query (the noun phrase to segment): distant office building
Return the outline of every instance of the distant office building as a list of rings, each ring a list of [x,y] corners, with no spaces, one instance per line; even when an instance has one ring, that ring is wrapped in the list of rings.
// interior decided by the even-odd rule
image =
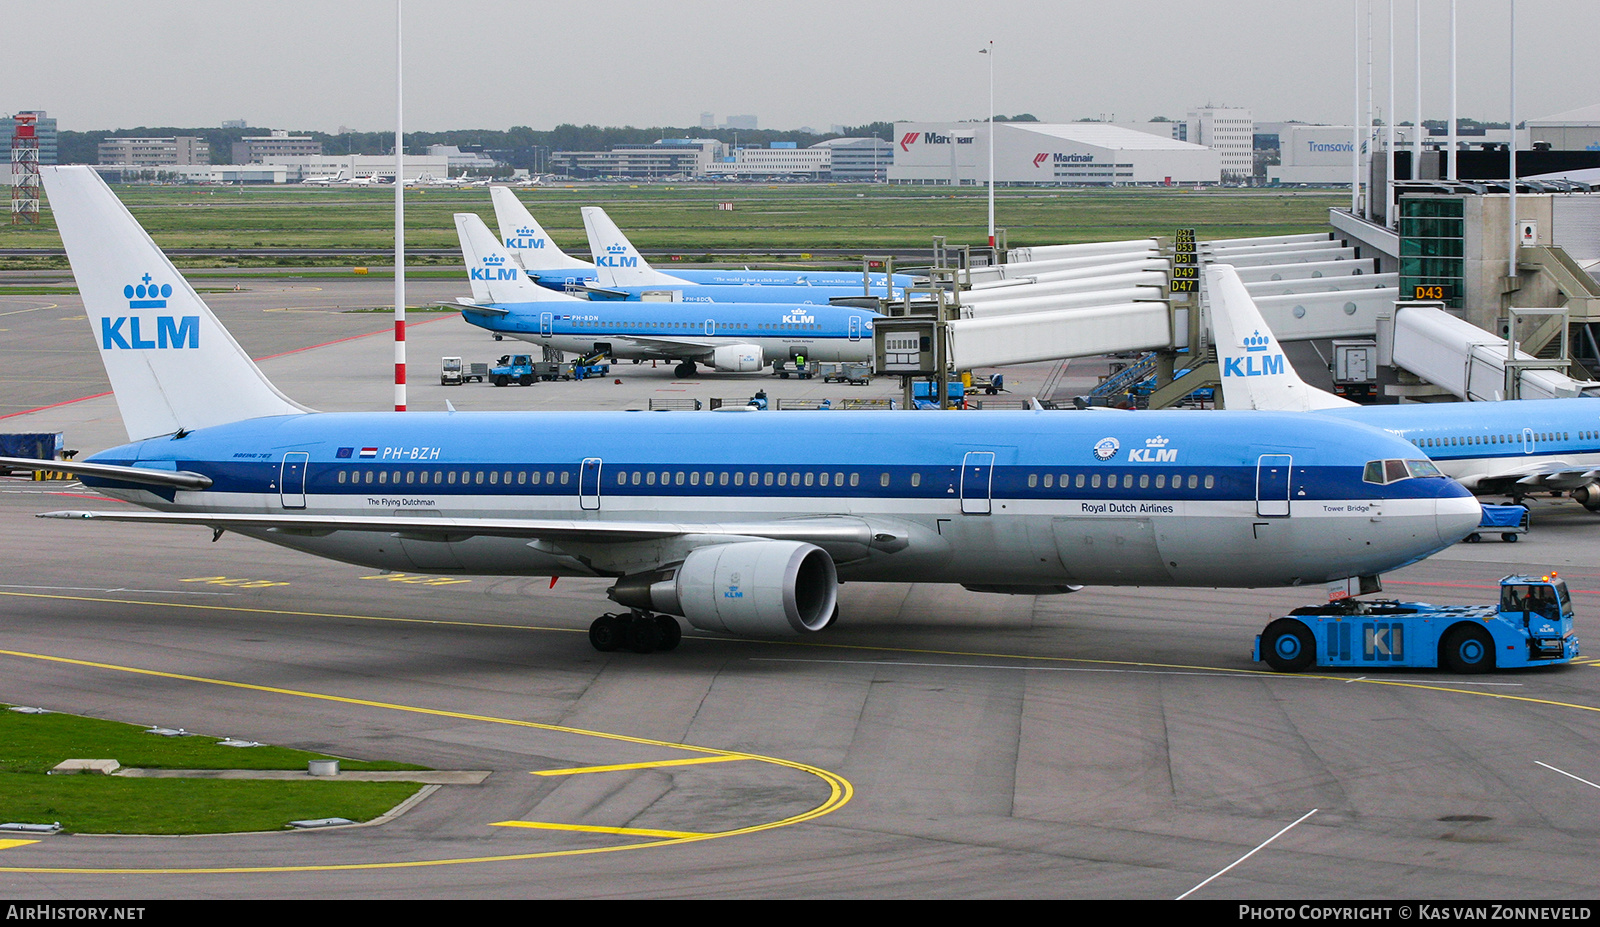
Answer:
[[[756,115],[737,115],[735,116],[729,116],[723,127],[727,129],[738,130],[756,130],[758,127],[758,119]]]
[[[225,120],[221,123],[221,127],[225,129],[242,129],[248,127],[248,122],[242,118],[237,120]]]
[[[1000,186],[1109,185],[1215,183],[1220,179],[1220,155],[1209,148],[1107,123],[1064,123],[1003,122],[994,124],[994,177]],[[957,123],[895,123],[894,164],[889,168],[888,179],[892,183],[982,185],[988,180],[988,122]]]
[[[21,111],[21,115],[31,114],[37,117],[35,123],[35,136],[38,142],[40,165],[58,164],[57,120],[46,116],[45,111]],[[9,151],[15,131],[16,122],[13,116],[0,117],[0,149]]]
[[[136,167],[156,167],[174,165],[210,164],[210,150],[208,141],[195,137],[175,137],[171,138],[113,138],[102,141],[98,147],[98,163],[104,165],[122,165]]]
[[[292,136],[285,130],[272,130],[270,136],[245,137],[232,144],[232,164],[253,164],[278,163],[287,158],[303,158],[323,155],[322,143],[309,137]]]
[[[831,164],[829,180],[845,182],[882,182],[887,180],[889,167],[893,164],[894,146],[889,142],[875,138],[847,138],[829,139],[814,145],[812,149],[827,148],[831,153]]]
[[[657,179],[704,176],[712,172],[713,165],[726,157],[727,146],[715,139],[663,139],[649,145],[617,146],[608,151],[557,151],[550,154],[550,168],[552,172],[578,178]]]
[[[1249,179],[1253,175],[1254,154],[1254,122],[1249,109],[1207,106],[1188,113],[1186,121],[1186,141],[1214,149],[1221,157],[1221,171],[1224,180],[1241,181]]]
[[[769,148],[743,148],[736,151],[733,158],[712,165],[709,171],[717,175],[739,179],[766,178],[784,178],[816,180],[825,178],[830,172],[832,160],[832,149],[824,144],[800,150],[794,143],[775,142]]]
[[[708,130],[716,128],[715,117],[713,112],[701,112],[699,125],[701,129]]]

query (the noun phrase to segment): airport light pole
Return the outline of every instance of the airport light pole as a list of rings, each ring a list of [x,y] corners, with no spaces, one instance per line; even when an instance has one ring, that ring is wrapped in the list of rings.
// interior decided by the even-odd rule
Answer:
[[[396,94],[397,116],[395,139],[395,297],[394,317],[395,337],[395,389],[394,393],[395,411],[402,412],[407,410],[406,379],[405,307],[404,195],[403,157],[403,27],[402,14],[403,0],[396,0]]]
[[[978,52],[988,56],[989,69],[988,120],[988,244],[992,252],[996,245],[995,222],[995,176],[994,153],[994,64],[993,41]]]

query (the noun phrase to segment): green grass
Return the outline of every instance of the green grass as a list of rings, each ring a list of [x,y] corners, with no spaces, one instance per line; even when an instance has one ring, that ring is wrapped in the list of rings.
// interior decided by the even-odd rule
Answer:
[[[342,817],[355,821],[369,820],[389,810],[420,787],[407,782],[302,781],[116,778],[93,774],[48,776],[47,771],[68,758],[115,759],[124,767],[172,769],[305,769],[308,761],[328,756],[278,747],[233,748],[218,745],[216,737],[160,737],[135,726],[62,714],[29,715],[0,709],[0,822],[61,823],[64,831],[79,833],[185,834],[277,830],[293,820]],[[418,770],[423,766],[341,759],[342,770]]]
[[[847,248],[854,249],[929,247],[933,236],[943,235],[952,245],[986,240],[986,192],[981,188],[925,188],[878,185],[658,185],[596,184],[525,189],[517,194],[560,246],[576,254],[587,252],[579,207],[602,205],[637,245],[646,250],[715,251],[726,258],[763,257],[765,249]],[[1325,231],[1328,209],[1345,201],[1336,192],[1181,188],[1001,189],[997,195],[997,219],[1011,247],[1169,235],[1178,227],[1195,227],[1201,239]],[[160,246],[171,248],[393,248],[393,190],[284,187],[119,187],[115,190]],[[406,203],[407,246],[416,249],[457,249],[452,213],[473,212],[495,224],[487,190],[409,190]],[[0,226],[0,247],[60,247],[47,210],[38,228]],[[226,259],[221,262],[298,267],[339,263],[328,259]],[[21,269],[29,259],[12,259],[0,266]],[[375,255],[361,262],[382,266],[390,258]],[[717,211],[718,202],[734,202],[734,211]]]

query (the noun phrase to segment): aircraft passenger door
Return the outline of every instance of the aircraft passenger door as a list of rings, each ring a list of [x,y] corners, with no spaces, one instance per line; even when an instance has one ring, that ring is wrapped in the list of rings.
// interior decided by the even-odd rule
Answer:
[[[1525,454],[1533,454],[1536,450],[1536,437],[1531,428],[1523,428],[1521,437],[1522,437],[1523,450]]]
[[[1292,457],[1288,455],[1261,455],[1258,461],[1257,486],[1257,512],[1259,516],[1288,516],[1290,512],[1290,487],[1292,467]]]
[[[712,319],[706,319],[704,323],[704,334],[707,336],[715,336],[715,321]]]
[[[286,509],[304,509],[306,505],[306,484],[309,454],[304,452],[287,452],[281,462],[279,486],[282,507]]]
[[[540,323],[540,333],[542,337],[548,338],[552,336],[553,317],[551,312],[545,312],[541,314]]]
[[[600,509],[600,483],[602,467],[602,458],[585,458],[582,462],[580,470],[579,487],[580,509],[593,511]]]
[[[965,454],[960,477],[961,512],[965,515],[990,515],[992,510],[991,497],[993,471],[996,453],[988,451],[972,451]]]
[[[852,342],[856,342],[860,341],[862,336],[861,329],[861,317],[853,315],[849,317],[848,328],[848,340]]]

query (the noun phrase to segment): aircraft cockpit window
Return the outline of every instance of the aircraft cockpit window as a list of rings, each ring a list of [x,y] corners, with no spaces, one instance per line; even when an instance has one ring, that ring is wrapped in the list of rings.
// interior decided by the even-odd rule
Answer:
[[[1443,475],[1431,461],[1423,459],[1401,460],[1391,459],[1369,461],[1365,464],[1363,481],[1381,485],[1411,478],[1442,477]]]
[[[1406,466],[1412,478],[1443,477],[1442,472],[1430,461],[1425,459],[1405,460]]]

